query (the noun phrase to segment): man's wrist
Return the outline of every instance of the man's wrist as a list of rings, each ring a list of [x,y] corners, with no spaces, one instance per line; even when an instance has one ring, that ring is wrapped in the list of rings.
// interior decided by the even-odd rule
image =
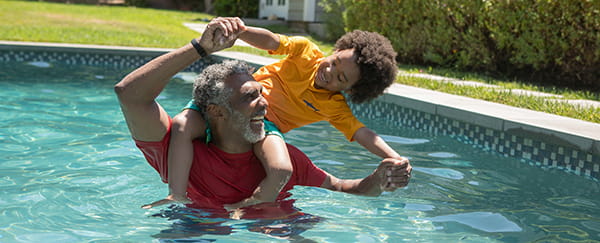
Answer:
[[[196,38],[195,38],[190,41],[192,42],[190,42],[201,58],[208,56],[208,54],[204,48],[200,45]]]

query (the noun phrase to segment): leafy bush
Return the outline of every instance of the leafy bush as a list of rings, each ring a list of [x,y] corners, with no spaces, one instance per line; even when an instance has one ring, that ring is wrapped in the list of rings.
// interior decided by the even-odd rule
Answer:
[[[498,19],[490,23],[490,29],[495,38],[497,47],[505,52],[513,54],[508,57],[507,62],[516,69],[533,69],[545,78],[558,79],[565,85],[582,85],[600,89],[600,1],[538,1],[516,2],[496,2],[488,9],[489,20]]]
[[[510,75],[525,74],[533,80],[539,79],[556,84],[585,87],[600,90],[600,20],[600,0],[524,0],[520,1],[500,0],[381,0],[374,1],[340,0],[346,8],[344,15],[345,31],[360,29],[379,32],[391,40],[398,54],[398,62],[426,65],[437,65],[467,70],[473,70]]]
[[[147,1],[145,0],[125,0],[125,5],[129,6],[140,7],[147,7],[148,5]]]
[[[214,2],[214,9],[217,16],[233,16],[249,18],[256,18],[258,15],[259,0],[219,0]]]
[[[340,21],[344,19],[345,4],[343,0],[323,0],[318,3],[323,8],[325,12],[324,17],[324,22],[326,29],[326,33],[325,40],[333,42],[340,38],[345,33],[344,26],[344,21]]]

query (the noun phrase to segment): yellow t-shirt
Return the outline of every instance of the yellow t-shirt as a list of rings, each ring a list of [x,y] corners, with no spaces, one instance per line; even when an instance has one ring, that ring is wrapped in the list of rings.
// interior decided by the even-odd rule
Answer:
[[[253,74],[254,78],[264,86],[263,94],[269,103],[266,118],[275,123],[281,132],[285,133],[295,128],[319,121],[327,121],[344,134],[350,142],[355,132],[364,125],[355,118],[344,97],[340,92],[334,92],[323,89],[315,89],[314,84],[314,78],[319,65],[324,58],[323,54],[314,43],[303,37],[291,37],[280,35],[280,47],[275,51],[269,51],[270,54],[288,55],[278,62],[262,67]]]

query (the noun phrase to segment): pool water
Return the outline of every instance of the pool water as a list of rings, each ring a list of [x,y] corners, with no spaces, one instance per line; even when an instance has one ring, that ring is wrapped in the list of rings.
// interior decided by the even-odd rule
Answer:
[[[1,62],[0,67],[0,226],[0,242],[277,242],[290,235],[296,239],[323,242],[600,242],[600,183],[559,170],[536,168],[516,159],[506,158],[449,137],[400,127],[391,127],[387,121],[362,121],[382,136],[399,153],[410,158],[414,168],[412,180],[408,187],[376,197],[362,197],[315,188],[297,187],[292,191],[295,206],[306,215],[284,220],[238,220],[205,218],[203,211],[178,207],[163,207],[144,211],[140,206],[164,197],[168,187],[161,182],[157,174],[145,161],[131,139],[112,88],[115,83],[132,70],[40,62]],[[317,123],[290,132],[286,135],[290,143],[300,148],[320,167],[341,178],[361,178],[371,172],[380,160],[355,143],[346,142],[341,134],[326,123]],[[175,115],[191,96],[191,85],[175,79],[157,99],[171,115]]]

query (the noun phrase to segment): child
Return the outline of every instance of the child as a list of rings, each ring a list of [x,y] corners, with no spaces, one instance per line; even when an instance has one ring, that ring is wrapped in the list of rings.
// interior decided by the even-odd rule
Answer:
[[[264,202],[274,202],[280,191],[287,182],[293,170],[282,134],[295,128],[319,121],[327,121],[343,133],[349,141],[356,141],[372,153],[384,158],[402,158],[392,149],[374,132],[366,127],[354,117],[341,92],[346,92],[353,103],[365,102],[377,97],[395,80],[397,69],[395,59],[396,55],[388,39],[376,33],[357,30],[344,35],[335,44],[336,51],[326,58],[315,44],[303,37],[290,37],[273,33],[265,29],[245,26],[239,18],[220,18],[226,37],[233,33],[242,33],[237,37],[258,48],[266,50],[271,54],[287,55],[284,59],[261,68],[252,75],[263,85],[262,95],[269,101],[265,122],[266,138],[254,144],[254,152],[263,164],[266,176],[250,198],[227,205],[227,209],[240,208]],[[198,104],[191,104],[173,119],[172,134],[169,149],[169,168],[173,170],[169,179],[170,194],[168,198],[175,201],[190,202],[185,195],[187,180],[192,159],[192,140],[199,138],[204,139],[211,136],[205,131],[206,125],[200,113],[196,111]]]

